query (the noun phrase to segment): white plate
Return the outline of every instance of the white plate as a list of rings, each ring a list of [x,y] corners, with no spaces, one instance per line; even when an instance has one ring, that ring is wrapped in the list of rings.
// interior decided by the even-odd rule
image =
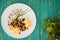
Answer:
[[[17,3],[13,4],[7,7],[2,14],[1,21],[2,27],[5,32],[10,36],[14,38],[24,38],[28,36],[32,33],[35,28],[36,24],[36,17],[34,12],[28,5],[20,3]],[[8,16],[11,12],[11,10],[20,9],[22,8],[22,10],[24,10],[28,8],[31,9],[28,13],[27,13],[22,17],[27,17],[25,16],[29,17],[29,18],[32,23],[32,27],[25,31],[20,34],[16,35],[11,31],[8,29]]]

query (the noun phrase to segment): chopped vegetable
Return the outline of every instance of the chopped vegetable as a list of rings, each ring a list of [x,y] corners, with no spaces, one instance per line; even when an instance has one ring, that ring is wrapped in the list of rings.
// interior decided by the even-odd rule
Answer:
[[[20,33],[20,29],[17,27],[13,29],[14,34],[19,34]]]
[[[27,16],[24,22],[24,24],[25,22],[27,27],[31,27],[32,26],[31,22]]]
[[[13,26],[11,25],[9,25],[9,29],[12,30],[13,30]]]

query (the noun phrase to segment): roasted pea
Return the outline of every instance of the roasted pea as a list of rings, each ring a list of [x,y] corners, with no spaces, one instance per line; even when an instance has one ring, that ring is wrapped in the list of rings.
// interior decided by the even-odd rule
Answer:
[[[14,23],[17,23],[17,21],[14,21]]]
[[[20,25],[20,22],[18,22],[18,25]]]
[[[26,26],[22,26],[22,31],[26,30]]]
[[[26,19],[24,18],[21,20],[24,21]]]

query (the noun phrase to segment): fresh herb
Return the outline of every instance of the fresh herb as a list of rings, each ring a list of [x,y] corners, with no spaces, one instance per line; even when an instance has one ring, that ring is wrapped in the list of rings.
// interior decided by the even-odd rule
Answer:
[[[29,9],[28,11],[28,7],[27,10],[26,8],[23,12],[22,9],[20,9],[18,14],[16,18],[14,19],[17,19],[25,14],[31,10]]]
[[[46,18],[44,21],[44,27],[47,32],[47,40],[59,40],[60,38],[60,17],[55,17],[53,18]]]

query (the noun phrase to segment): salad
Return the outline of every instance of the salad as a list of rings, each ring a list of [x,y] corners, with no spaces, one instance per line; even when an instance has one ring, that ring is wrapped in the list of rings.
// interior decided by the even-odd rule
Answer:
[[[23,15],[26,14],[29,11],[25,12],[26,10],[24,12],[22,12],[22,9],[19,10],[20,9],[12,10],[12,13],[8,16],[8,28],[9,28],[9,30],[13,31],[14,34],[20,34],[22,32],[28,29],[32,26],[32,24],[30,20],[28,17],[23,18]],[[24,12],[25,12],[25,13]]]
[[[42,32],[47,32],[46,40],[60,40],[60,14],[59,17],[48,18],[44,19],[44,26],[41,32],[44,33]]]

